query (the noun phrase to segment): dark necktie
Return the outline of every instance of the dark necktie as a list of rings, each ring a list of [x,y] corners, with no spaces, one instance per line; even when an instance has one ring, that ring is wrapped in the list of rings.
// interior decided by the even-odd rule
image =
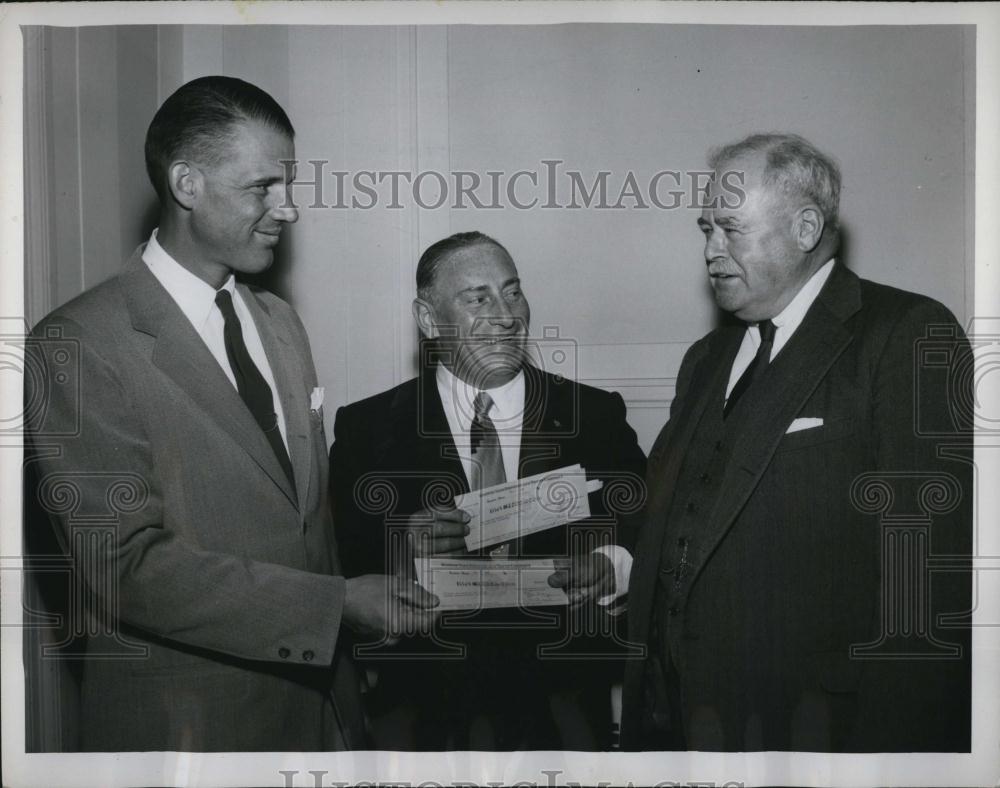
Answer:
[[[472,454],[472,470],[471,489],[477,489],[497,485],[506,481],[502,453],[497,432],[493,423],[487,414],[494,403],[487,392],[480,392],[476,397],[474,404],[474,416],[470,431],[470,438]]]
[[[235,312],[231,295],[227,289],[217,291],[215,301],[225,320],[224,332],[225,348],[240,396],[264,433],[294,490],[295,485],[293,471],[278,425],[272,392],[264,377],[254,363],[245,344],[239,319]]]
[[[504,483],[506,478],[501,447],[496,429],[488,414],[493,402],[489,394],[481,391],[476,397],[474,404],[474,416],[470,431],[471,455],[472,463],[470,489],[480,489]],[[507,542],[489,549],[489,555],[496,557],[509,556],[511,543]]]
[[[776,329],[775,325],[769,319],[758,323],[761,341],[755,357],[737,381],[724,406],[724,418],[728,416],[747,389],[763,375],[769,363]]]

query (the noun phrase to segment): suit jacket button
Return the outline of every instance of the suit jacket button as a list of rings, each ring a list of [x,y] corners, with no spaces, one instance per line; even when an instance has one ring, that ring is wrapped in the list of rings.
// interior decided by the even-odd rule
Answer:
[[[287,659],[290,655],[290,650],[285,647],[281,647],[278,651],[279,656],[283,659]]]
[[[707,473],[703,473],[700,477],[700,481],[703,483],[708,483],[711,479],[710,475]]]
[[[692,513],[696,512],[697,507],[694,503],[689,501],[686,505],[686,510],[688,513]]]
[[[303,652],[302,657],[303,661],[309,662],[313,660],[314,656],[314,652],[311,650],[307,650]]]
[[[723,447],[723,442],[720,440],[716,442],[714,447],[716,451],[721,451]]]
[[[672,617],[676,616],[679,611],[677,606],[673,606],[669,608],[668,612],[671,617]]]

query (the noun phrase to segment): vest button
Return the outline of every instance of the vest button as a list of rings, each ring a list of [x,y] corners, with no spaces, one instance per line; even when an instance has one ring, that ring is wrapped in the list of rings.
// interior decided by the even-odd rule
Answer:
[[[677,615],[679,611],[677,606],[671,606],[668,611],[668,614],[672,617],[676,616]]]
[[[700,480],[704,485],[704,483],[708,483],[711,479],[710,475],[708,473],[704,473],[700,475]]]
[[[688,513],[692,513],[696,512],[697,508],[694,502],[689,501],[686,505],[686,510]]]
[[[686,546],[687,542],[687,541],[686,537],[679,537],[677,541],[677,543],[678,547],[682,548]]]
[[[720,439],[715,443],[714,447],[716,451],[721,451],[723,447],[723,443]]]

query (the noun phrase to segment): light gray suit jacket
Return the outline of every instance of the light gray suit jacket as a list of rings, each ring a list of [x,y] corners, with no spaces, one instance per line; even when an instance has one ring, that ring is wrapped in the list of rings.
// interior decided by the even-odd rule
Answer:
[[[82,748],[86,750],[321,750],[360,746],[364,728],[348,639],[340,630],[345,588],[339,567],[327,497],[328,462],[321,410],[310,410],[310,393],[317,382],[307,336],[295,312],[275,295],[240,284],[238,288],[256,323],[284,410],[295,488],[289,483],[264,436],[227,377],[182,312],[143,263],[139,247],[120,274],[56,310],[38,325],[29,344],[30,368],[43,371],[26,377],[26,419],[34,449],[37,499],[51,515],[59,538],[73,555],[88,652],[82,671]]]

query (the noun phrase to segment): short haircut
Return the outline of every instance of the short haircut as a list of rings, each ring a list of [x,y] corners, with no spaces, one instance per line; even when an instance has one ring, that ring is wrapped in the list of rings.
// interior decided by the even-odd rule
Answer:
[[[841,175],[837,163],[801,136],[787,133],[757,133],[749,136],[737,142],[717,148],[710,153],[708,163],[713,170],[719,170],[721,166],[751,154],[765,154],[764,182],[767,187],[777,186],[786,197],[804,199],[815,203],[820,209],[831,230],[837,230],[839,219],[839,202],[841,183]]]
[[[512,259],[506,248],[499,242],[493,238],[478,231],[472,231],[455,234],[437,242],[428,247],[421,256],[416,269],[416,284],[418,297],[425,299],[429,298],[434,285],[438,268],[451,254],[457,251],[481,245],[491,245],[503,252],[507,257]]]
[[[148,175],[161,201],[167,197],[166,181],[167,170],[172,162],[183,156],[188,156],[207,164],[217,164],[226,157],[237,125],[256,121],[294,138],[294,130],[285,112],[275,100],[261,88],[239,79],[222,76],[206,76],[188,82],[166,99],[154,116],[145,138],[145,160]]]

